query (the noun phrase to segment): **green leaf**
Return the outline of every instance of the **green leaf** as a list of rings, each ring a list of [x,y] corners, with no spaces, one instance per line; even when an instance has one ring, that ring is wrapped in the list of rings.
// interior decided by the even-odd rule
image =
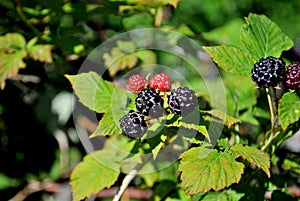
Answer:
[[[30,57],[41,62],[53,63],[52,62],[52,57],[51,52],[52,46],[50,45],[35,45],[30,48],[27,48],[28,52]]]
[[[26,42],[25,38],[20,34],[16,33],[9,33],[3,36],[0,36],[0,67],[1,65],[0,72],[0,88],[4,90],[5,84],[5,80],[17,74],[20,68],[26,68],[26,64],[22,61],[27,55],[27,54],[24,48],[25,48]]]
[[[245,194],[246,193],[239,193],[231,189],[226,190],[221,192],[208,192],[201,201],[237,201],[241,199]]]
[[[165,125],[165,126],[170,127],[181,127],[189,129],[192,129],[197,131],[203,135],[210,143],[211,141],[211,140],[208,132],[205,126],[201,125],[197,125],[195,124],[189,123],[182,121],[182,116],[178,117],[176,120],[171,123]],[[168,117],[166,118],[170,119],[175,116],[173,115],[168,115]]]
[[[230,73],[224,73],[224,81],[226,89],[226,108],[228,113],[235,116],[239,119],[239,115],[240,111],[251,108],[252,107],[256,104],[257,100],[255,86],[255,82],[252,81],[250,77],[242,77],[236,80],[236,76]]]
[[[190,195],[199,193],[200,192],[207,192],[212,189],[216,191],[223,189],[231,185],[231,184],[239,182],[242,174],[244,170],[244,164],[239,162],[235,161],[234,157],[226,152],[219,152],[214,149],[210,149],[203,147],[198,147],[196,148],[192,148],[181,155],[181,160],[180,164],[179,169],[182,172],[181,177],[183,188],[186,194]]]
[[[228,152],[236,158],[241,157],[245,160],[256,166],[260,168],[270,177],[270,158],[268,154],[254,147],[246,146],[241,145],[243,144],[237,144],[230,148],[230,149]]]
[[[101,190],[114,184],[118,178],[120,173],[119,169],[120,167],[118,163],[113,160],[115,153],[107,150],[101,150],[85,156],[83,161],[76,166],[71,175],[71,179],[70,183],[72,187],[73,197],[74,201],[79,201],[89,196],[93,193],[96,193]]]
[[[136,52],[136,53],[138,57],[140,61],[141,59],[141,65],[157,64],[155,63],[157,63],[157,59],[156,55],[153,51],[149,50],[140,50]]]
[[[251,70],[256,60],[253,56],[246,51],[241,50],[235,47],[229,46],[219,46],[209,47],[205,46],[207,47],[203,47],[218,65],[226,71],[233,73],[240,76],[250,77],[251,75]]]
[[[96,130],[88,137],[92,138],[98,136],[108,136],[120,134],[122,133],[121,129],[117,120],[121,118],[125,113],[121,116],[116,117],[110,112],[106,113],[105,113],[100,121],[98,126]]]
[[[239,32],[242,24],[244,24],[244,21],[240,18],[236,18],[228,22],[222,26],[218,26],[217,28],[213,29],[208,32],[202,33],[203,37],[207,40],[212,41],[218,44],[220,44],[238,47],[239,48],[243,48],[243,46],[240,40],[239,36]]]
[[[0,36],[0,45],[1,43],[0,49],[0,53],[6,52],[10,53],[15,51],[17,50],[24,49],[26,44],[26,40],[25,39],[21,34],[17,33],[7,33],[6,35],[2,36]]]
[[[111,76],[115,76],[118,71],[128,68],[128,69],[132,69],[137,63],[138,62],[138,58],[136,54],[134,53],[130,53],[124,52],[121,48],[117,47],[114,48],[113,47],[110,53],[105,53],[103,54],[103,58],[105,61],[105,65],[107,68],[110,75]]]
[[[20,50],[10,54],[4,54],[0,53],[0,88],[3,89],[4,89],[5,85],[5,81],[6,79],[11,77],[17,75],[19,69],[27,67],[25,66],[27,65],[23,62],[23,58],[26,57],[26,52],[23,48],[22,50]]]
[[[276,24],[264,15],[250,14],[245,18],[246,24],[242,26],[241,33],[241,40],[246,48],[253,56],[257,60],[263,57],[272,56],[276,57],[280,57],[282,51],[290,49],[293,45],[293,41],[286,35],[282,31]]]
[[[208,114],[209,114],[213,117],[217,118],[223,121],[229,128],[235,124],[237,123],[241,123],[241,121],[240,120],[233,117],[227,114],[226,113],[216,109],[214,110],[207,111],[201,110],[201,113]]]
[[[105,81],[101,76],[94,72],[90,72],[88,73],[83,73],[76,75],[65,75],[71,83],[75,93],[79,98],[82,103],[90,109],[99,113],[104,113],[113,111],[111,109],[118,110],[125,110],[127,101],[127,96],[124,90],[115,85],[111,82]]]
[[[285,129],[291,124],[299,120],[300,116],[300,100],[299,96],[296,93],[290,92],[287,93],[286,92],[279,102],[278,113],[279,111],[279,117],[281,124],[282,128]]]

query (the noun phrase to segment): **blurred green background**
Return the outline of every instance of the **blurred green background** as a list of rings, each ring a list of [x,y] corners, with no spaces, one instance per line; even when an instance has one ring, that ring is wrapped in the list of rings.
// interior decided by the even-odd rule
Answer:
[[[239,30],[245,16],[251,13],[264,14],[274,21],[295,43],[295,51],[299,53],[300,43],[300,0],[191,0],[169,1],[166,5],[149,1],[145,4],[137,0],[79,0],[75,1],[67,0],[0,0],[0,36],[5,38],[7,33],[17,33],[23,36],[27,44],[31,39],[36,38],[36,43],[42,45],[51,45],[51,62],[46,62],[42,54],[39,60],[31,56],[23,56],[19,58],[26,64],[26,68],[20,69],[17,75],[6,80],[5,86],[0,92],[0,138],[1,142],[0,155],[0,200],[8,200],[17,195],[16,200],[70,200],[70,190],[68,182],[71,171],[86,153],[77,135],[72,117],[72,89],[64,74],[77,74],[83,61],[92,50],[104,41],[120,33],[137,28],[149,27],[168,28],[179,32],[195,40],[201,45],[210,45],[225,44],[240,46],[239,37]],[[1,81],[6,78],[5,74],[18,66],[11,60],[7,62],[7,55],[16,53],[20,48],[17,43],[10,53],[7,49],[3,39],[0,45],[0,75]],[[173,56],[167,54],[158,62],[162,65],[172,66]],[[103,74],[106,79],[113,80],[108,74]],[[156,14],[160,8],[161,18]]]

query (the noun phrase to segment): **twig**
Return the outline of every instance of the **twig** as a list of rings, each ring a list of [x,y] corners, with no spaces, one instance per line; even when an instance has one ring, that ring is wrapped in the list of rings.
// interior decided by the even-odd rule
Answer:
[[[271,127],[270,134],[267,138],[264,144],[261,148],[261,150],[265,150],[271,143],[280,133],[281,132],[276,132],[275,134],[275,127],[277,126],[278,116],[277,97],[275,88],[271,87],[267,88],[266,89],[267,97],[270,110],[271,120]]]
[[[118,192],[115,196],[114,195],[113,201],[119,201],[121,197],[125,191],[129,184],[137,174],[139,172],[135,169],[133,170],[132,170],[126,175]]]
[[[276,90],[272,87],[268,87],[270,88],[266,88],[266,89],[268,100],[270,110],[271,118],[271,127],[273,133],[274,131],[274,129],[276,125],[277,119],[277,101]]]
[[[16,10],[21,20],[25,23],[28,28],[30,28],[35,35],[40,36],[42,35],[40,31],[29,21],[23,12],[21,6],[21,1],[19,0],[14,1],[16,2]]]

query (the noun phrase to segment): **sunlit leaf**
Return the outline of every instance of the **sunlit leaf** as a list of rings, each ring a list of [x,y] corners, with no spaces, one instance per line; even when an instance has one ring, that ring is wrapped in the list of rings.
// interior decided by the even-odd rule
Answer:
[[[27,54],[24,48],[25,48],[26,43],[25,39],[21,34],[15,33],[9,33],[3,36],[0,36],[0,87],[2,90],[5,86],[5,80],[17,74],[19,70],[19,69],[27,67],[23,60],[27,55]]]
[[[141,65],[155,64],[157,63],[157,59],[156,55],[153,51],[149,50],[140,50],[136,52],[136,56],[137,55],[139,60],[141,61]]]
[[[200,133],[210,142],[211,140],[208,132],[205,126],[203,125],[198,125],[191,123],[185,122],[182,117],[178,117],[176,120],[171,123],[165,125],[165,126],[170,127],[181,127],[198,131]],[[169,118],[174,115],[169,115],[168,119]]]
[[[41,62],[45,62],[50,63],[52,62],[52,57],[51,52],[52,46],[50,45],[35,45],[30,48],[27,49],[30,57]]]
[[[18,33],[9,33],[3,36],[0,36],[0,44],[1,44],[0,48],[0,52],[8,54],[12,52],[18,51],[19,50],[25,48],[26,42],[25,38],[20,34]]]
[[[226,71],[236,74],[236,75],[250,77],[251,75],[251,70],[256,61],[254,57],[249,53],[246,51],[241,50],[235,47],[227,46],[219,46],[209,47],[205,46],[207,47],[203,47],[218,65]]]
[[[278,109],[279,113],[279,117],[282,128],[286,129],[289,125],[299,120],[300,116],[300,99],[298,95],[296,93],[288,92],[287,94],[286,92],[279,102],[279,107]]]
[[[105,113],[101,119],[97,128],[95,132],[91,134],[90,138],[97,136],[104,136],[109,135],[107,136],[113,135],[120,134],[122,133],[121,129],[119,125],[119,121],[118,120],[126,113],[125,110],[120,114],[122,115],[116,115],[114,116],[112,112]]]
[[[217,191],[229,186],[234,183],[239,182],[244,169],[243,163],[237,162],[233,156],[226,152],[219,152],[214,149],[210,149],[203,147],[196,147],[198,148],[193,148],[187,151],[181,155],[181,160],[180,164],[179,169],[182,173],[181,175],[182,185],[185,193],[189,195],[196,194],[200,192],[207,192],[211,189]]]
[[[119,71],[127,68],[129,69],[134,68],[138,61],[138,59],[137,55],[133,52],[134,53],[128,53],[123,51],[121,48],[115,47],[114,49],[113,47],[111,51],[112,52],[103,54],[103,58],[105,61],[105,65],[107,68],[110,75],[113,76]]]
[[[96,193],[101,190],[114,184],[118,177],[120,173],[120,167],[119,163],[114,160],[115,153],[107,150],[101,150],[85,156],[83,161],[76,166],[71,175],[70,181],[71,187],[72,185],[73,199],[75,201],[79,201],[85,198],[90,196],[91,194]]]
[[[216,110],[207,110],[203,111],[205,110],[200,111],[205,114],[209,114],[213,117],[217,118],[223,121],[224,121],[224,122],[229,128],[235,124],[242,122],[240,120],[233,117],[220,110],[214,109]]]
[[[94,72],[90,72],[88,73],[84,73],[76,75],[65,75],[71,83],[75,93],[79,98],[82,103],[90,109],[99,113],[111,112],[112,108],[117,109],[124,109],[126,105],[127,98],[126,94],[124,90],[115,85],[111,82],[103,80],[101,76]]]
[[[246,146],[241,145],[243,144],[237,144],[230,148],[229,153],[233,155],[236,158],[241,157],[245,160],[256,166],[260,168],[270,177],[270,158],[268,154],[254,147]]]
[[[241,35],[241,40],[246,48],[252,55],[256,60],[260,59],[260,58],[269,56],[280,57],[282,51],[290,49],[293,45],[293,41],[286,35],[282,31],[276,24],[264,15],[250,14],[245,18],[246,24],[242,26]]]
[[[27,67],[23,60],[24,57],[26,57],[26,52],[25,50],[21,50],[10,54],[1,54],[0,52],[0,87],[2,90],[5,86],[5,81],[6,79],[11,77],[17,75],[19,69]]]

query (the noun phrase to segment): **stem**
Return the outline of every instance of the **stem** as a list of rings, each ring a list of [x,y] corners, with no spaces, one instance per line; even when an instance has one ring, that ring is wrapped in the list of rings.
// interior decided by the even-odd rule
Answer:
[[[122,182],[122,185],[121,185],[119,190],[117,194],[114,197],[112,201],[119,201],[121,197],[130,183],[137,174],[139,172],[135,169],[133,170],[132,170],[127,174]]]
[[[23,12],[21,6],[21,1],[19,0],[14,1],[16,2],[16,10],[21,20],[25,23],[28,28],[30,28],[35,35],[40,36],[42,35],[39,30],[35,27],[34,26],[27,18]]]
[[[276,125],[277,121],[277,101],[276,90],[272,87],[268,87],[270,88],[266,88],[267,96],[270,110],[271,118],[271,129],[272,133],[274,133],[274,129]]]
[[[155,19],[154,26],[156,27],[160,27],[162,21],[163,15],[163,7],[161,6],[162,7],[158,7],[156,11]]]
[[[261,148],[261,150],[265,150],[271,143],[273,140],[278,134],[275,133],[275,129],[278,119],[277,101],[276,90],[272,87],[268,87],[270,88],[266,88],[266,90],[268,101],[269,106],[270,110],[271,120],[271,127],[270,134],[267,138],[264,144]]]

